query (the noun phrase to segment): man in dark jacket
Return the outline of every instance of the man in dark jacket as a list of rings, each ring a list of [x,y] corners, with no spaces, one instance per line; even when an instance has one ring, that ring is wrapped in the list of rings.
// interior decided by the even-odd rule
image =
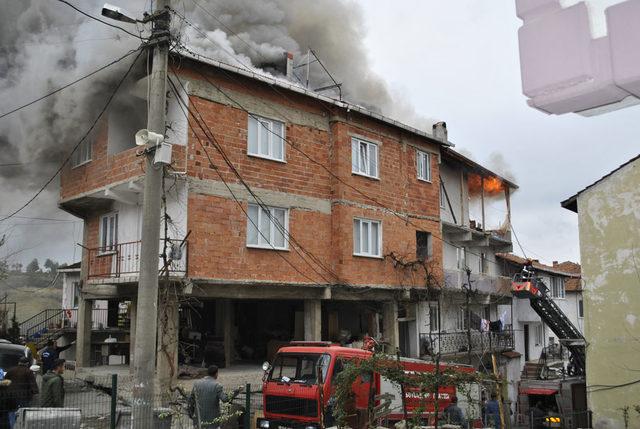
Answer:
[[[458,398],[454,395],[451,399],[451,403],[446,407],[443,413],[446,422],[450,424],[459,426],[466,427],[464,419],[464,415],[462,410],[458,405]]]
[[[39,352],[41,357],[42,363],[43,374],[46,374],[48,371],[53,369],[53,364],[59,357],[60,353],[71,347],[76,342],[74,341],[67,345],[62,347],[58,347],[56,342],[51,340],[47,342],[47,346]]]
[[[53,369],[48,371],[43,377],[42,381],[41,402],[41,407],[55,407],[62,408],[64,405],[65,390],[64,389],[64,380],[62,376],[64,372],[64,365],[65,361],[62,359],[58,359],[53,362]]]
[[[12,381],[8,389],[8,395],[13,401],[9,417],[12,428],[15,423],[15,416],[17,409],[31,406],[33,396],[38,393],[38,388],[35,376],[29,367],[31,360],[25,356],[19,359],[18,365],[8,370],[4,379]]]

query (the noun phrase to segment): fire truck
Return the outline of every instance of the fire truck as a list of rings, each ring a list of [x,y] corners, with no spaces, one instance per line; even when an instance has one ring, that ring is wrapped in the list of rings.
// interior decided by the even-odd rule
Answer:
[[[272,363],[264,363],[263,394],[264,418],[258,419],[257,427],[263,429],[312,429],[320,427],[321,418],[325,425],[333,425],[332,412],[332,396],[335,391],[335,380],[347,361],[366,360],[372,356],[372,351],[345,347],[326,342],[294,342],[280,348]],[[384,409],[382,418],[392,422],[414,417],[418,409],[422,414],[421,418],[427,422],[433,422],[435,414],[434,392],[422,392],[410,386],[397,386],[377,373],[371,377],[361,377],[353,384],[354,402],[350,427],[359,428],[365,425],[369,400],[373,391],[377,410]],[[455,386],[441,386],[437,394],[440,413],[449,405],[454,394],[458,397],[458,404],[466,416],[477,416],[480,423],[480,386],[473,384],[465,387],[465,393],[457,392]],[[436,371],[435,363],[415,359],[399,358],[406,374]],[[475,371],[471,366],[440,364],[440,369],[453,368],[457,371],[471,373]]]

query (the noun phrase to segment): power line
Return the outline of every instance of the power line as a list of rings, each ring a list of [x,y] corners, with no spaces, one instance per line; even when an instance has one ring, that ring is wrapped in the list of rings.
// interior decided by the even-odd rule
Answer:
[[[88,78],[113,65],[121,61],[125,58],[131,55],[141,48],[138,48],[130,51],[121,57],[95,70],[88,74],[81,77],[46,94],[23,105],[15,108],[7,112],[0,115],[0,119],[5,117],[20,110],[30,106],[40,101],[65,89],[83,80]],[[1,166],[12,166],[23,165],[26,163],[15,163],[13,164],[4,164],[0,165]]]
[[[14,216],[25,208],[38,197],[62,170],[69,161],[74,153],[80,145],[88,136],[95,127],[97,123],[105,112],[121,86],[133,68],[137,60],[143,51],[141,49],[142,46],[137,49],[138,53],[127,70],[121,78],[114,90],[108,98],[105,104],[100,112],[89,128],[82,137],[75,145],[73,149],[65,159],[56,171],[38,191],[25,203],[19,208],[0,219],[0,222],[4,221]],[[123,56],[118,61],[124,58],[129,55]]]
[[[74,5],[69,2],[65,0],[57,0],[57,1],[65,4],[72,8],[83,15],[110,27],[118,29],[126,33],[127,34],[142,40],[145,41],[149,39],[144,38],[129,31],[122,27],[113,24],[91,15],[83,11]]]

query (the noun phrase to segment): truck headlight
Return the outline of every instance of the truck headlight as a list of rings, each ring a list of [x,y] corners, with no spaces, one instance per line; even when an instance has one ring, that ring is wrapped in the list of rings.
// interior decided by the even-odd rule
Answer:
[[[260,420],[259,423],[259,427],[262,429],[269,429],[270,425],[268,420]]]

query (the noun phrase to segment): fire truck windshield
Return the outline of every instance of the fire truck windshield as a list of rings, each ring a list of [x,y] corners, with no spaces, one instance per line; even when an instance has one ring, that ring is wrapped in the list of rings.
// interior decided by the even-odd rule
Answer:
[[[317,384],[317,375],[318,367],[322,367],[322,376],[326,381],[326,376],[331,358],[328,354],[306,354],[280,353],[276,358],[273,364],[269,378],[269,381],[283,382],[288,383]]]

